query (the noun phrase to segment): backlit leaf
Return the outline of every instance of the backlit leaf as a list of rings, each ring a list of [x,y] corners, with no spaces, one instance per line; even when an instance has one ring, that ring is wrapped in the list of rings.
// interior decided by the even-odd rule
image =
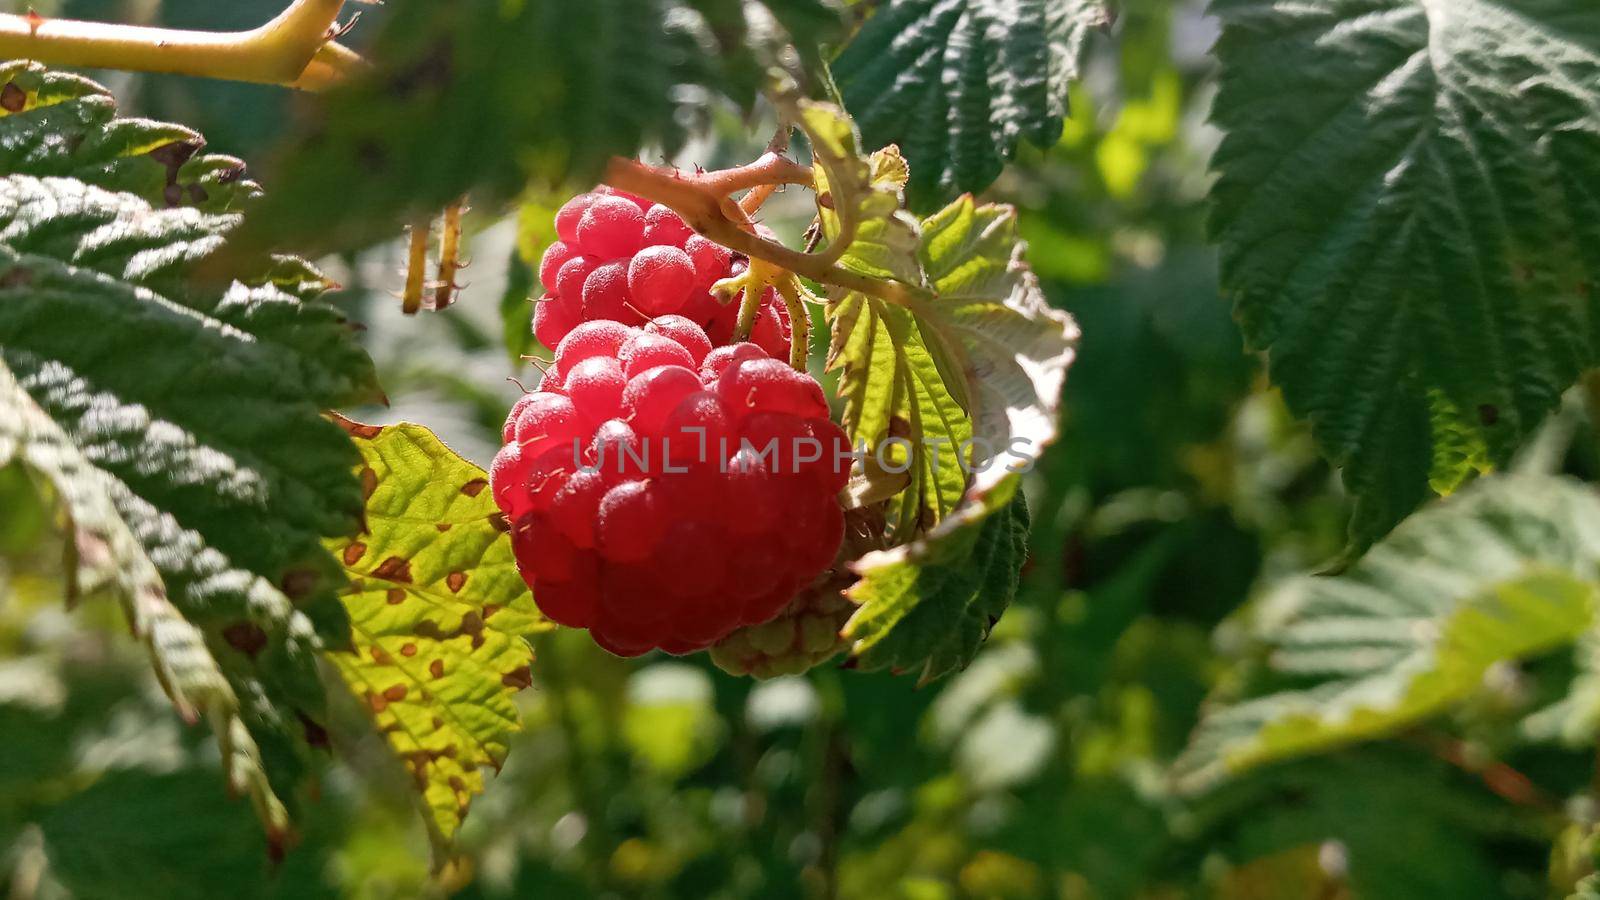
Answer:
[[[493,503],[485,473],[454,453],[425,428],[415,425],[367,426],[344,421],[364,457],[358,474],[367,496],[365,528],[354,538],[328,542],[351,576],[351,586],[343,598],[352,623],[353,650],[330,655],[350,688],[368,704],[383,734],[413,776],[435,836],[448,839],[455,833],[474,795],[484,790],[484,768],[500,769],[510,736],[522,726],[513,695],[531,683],[532,652],[525,637],[552,627],[539,613],[515,566],[504,518]]]

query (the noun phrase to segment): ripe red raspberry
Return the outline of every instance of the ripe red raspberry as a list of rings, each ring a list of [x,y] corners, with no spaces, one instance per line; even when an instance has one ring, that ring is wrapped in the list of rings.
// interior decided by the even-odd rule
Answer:
[[[546,346],[555,349],[572,329],[582,322],[605,318],[637,327],[656,317],[679,315],[694,322],[713,347],[730,342],[738,315],[739,299],[724,303],[708,292],[713,283],[744,271],[748,260],[695,233],[671,209],[603,186],[572,199],[556,214],[555,225],[560,239],[548,247],[539,265],[539,278],[547,294],[537,302],[533,325],[536,337]],[[791,327],[787,309],[773,289],[765,290],[750,340],[776,359],[788,359]]]
[[[747,342],[713,351],[703,330],[683,317],[665,316],[640,329],[604,319],[578,325],[560,341],[547,382],[513,406],[490,477],[493,496],[509,521],[518,567],[543,612],[559,624],[589,629],[598,645],[627,657],[656,648],[680,654],[707,648],[739,628],[768,622],[835,560],[845,525],[838,498],[851,462],[842,432],[831,420],[819,383]]]

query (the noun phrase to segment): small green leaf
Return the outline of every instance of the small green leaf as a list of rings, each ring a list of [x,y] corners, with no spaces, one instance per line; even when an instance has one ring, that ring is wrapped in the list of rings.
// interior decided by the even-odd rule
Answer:
[[[364,458],[358,474],[367,496],[365,528],[357,537],[328,542],[352,577],[344,600],[352,622],[353,650],[330,655],[349,687],[369,705],[384,736],[412,774],[436,838],[448,840],[458,828],[473,797],[484,789],[483,767],[501,768],[509,737],[522,726],[513,695],[531,683],[532,652],[525,637],[552,627],[539,613],[515,566],[505,521],[493,502],[485,473],[450,450],[425,428],[416,425],[368,426],[345,422]]]
[[[1248,341],[1269,354],[1271,373],[1294,413],[1310,420],[1324,453],[1340,468],[1357,504],[1351,537],[1358,550],[1382,535],[1433,492],[1446,493],[1477,474],[1504,465],[1584,369],[1600,362],[1600,345],[1591,322],[1600,312],[1593,286],[1600,275],[1600,127],[1600,9],[1591,4],[1497,0],[1345,2],[1286,4],[1262,0],[1227,0],[1212,7],[1223,23],[1220,90],[1212,114],[1227,134],[1214,158],[1213,231],[1221,246],[1222,276]]]
[[[833,63],[833,73],[845,102],[871,146],[899,144],[912,164],[910,195],[914,210],[934,209],[964,191],[980,191],[991,185],[1023,140],[1045,149],[1060,139],[1069,83],[1077,76],[1078,58],[1087,33],[1110,22],[1100,0],[891,0],[871,17]]]
[[[1215,709],[1205,716],[1174,771],[1183,787],[1200,790],[1230,775],[1256,766],[1391,733],[1450,707],[1478,690],[1490,666],[1571,645],[1593,625],[1600,560],[1600,501],[1589,488],[1564,479],[1502,475],[1480,482],[1408,519],[1347,573],[1337,577],[1305,577],[1287,584],[1267,601],[1258,630],[1270,646],[1269,668],[1295,686]]]
[[[893,549],[869,553],[855,564],[862,578],[846,593],[861,607],[842,629],[862,667],[917,671],[921,684],[961,668],[971,661],[992,627],[1014,598],[1026,553],[1029,531],[1026,507],[1013,479],[978,502],[969,503],[922,539]]]
[[[116,101],[103,86],[82,77],[46,69],[29,61],[0,62],[0,90],[16,98],[14,107],[0,108],[0,173],[73,177],[107,190],[134,193],[156,207],[191,206],[211,212],[234,210],[260,194],[259,185],[245,177],[246,165],[236,158],[200,152],[207,142],[202,135],[182,126],[143,119],[116,118]]]

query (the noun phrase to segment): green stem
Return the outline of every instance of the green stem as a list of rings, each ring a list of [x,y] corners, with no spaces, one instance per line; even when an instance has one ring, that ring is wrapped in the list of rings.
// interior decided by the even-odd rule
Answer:
[[[789,275],[776,280],[775,285],[786,306],[791,324],[790,365],[798,371],[806,372],[809,358],[811,329],[812,325],[809,311],[800,296],[794,277]]]
[[[282,14],[258,28],[240,32],[221,33],[43,18],[36,15],[0,14],[0,58],[29,59],[52,65],[154,72],[286,85],[308,90],[323,90],[361,68],[359,56],[332,41],[332,29],[345,0],[295,0]]]

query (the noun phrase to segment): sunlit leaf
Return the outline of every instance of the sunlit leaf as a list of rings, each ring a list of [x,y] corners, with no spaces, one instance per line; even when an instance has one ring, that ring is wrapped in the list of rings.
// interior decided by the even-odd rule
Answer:
[[[1286,4],[1264,0],[1227,0],[1212,6],[1223,22],[1220,90],[1212,114],[1227,135],[1214,158],[1213,229],[1222,250],[1222,276],[1249,342],[1269,353],[1271,373],[1294,413],[1310,420],[1321,445],[1358,501],[1351,537],[1359,548],[1379,537],[1432,493],[1449,493],[1476,473],[1505,464],[1583,370],[1600,362],[1595,285],[1600,269],[1600,127],[1600,7],[1552,0],[1395,0]]]
[[[876,11],[834,62],[833,71],[848,110],[855,116],[870,146],[899,143],[912,164],[910,193],[914,209],[932,210],[964,191],[982,191],[992,183],[1023,141],[1047,148],[1060,139],[1069,83],[1077,77],[1079,52],[1088,33],[1109,23],[1109,14],[1100,0],[891,0]]]
[[[1600,562],[1600,497],[1571,481],[1529,476],[1495,476],[1408,519],[1343,576],[1300,578],[1282,587],[1268,602],[1257,630],[1271,647],[1270,668],[1291,683],[1283,690],[1217,707],[1206,714],[1174,771],[1182,784],[1196,790],[1251,767],[1389,734],[1449,708],[1479,690],[1490,666],[1571,645],[1592,626],[1597,595],[1596,567]]]
[[[235,160],[198,154],[203,141],[187,129],[117,116],[108,94],[93,83],[22,64],[0,66],[0,154],[7,176],[0,180],[0,360],[33,405],[63,437],[58,459],[77,453],[71,491],[58,487],[70,517],[98,491],[153,566],[171,610],[157,606],[148,576],[134,580],[135,625],[156,636],[173,684],[210,675],[187,630],[174,622],[171,609],[204,637],[204,648],[227,679],[238,713],[210,686],[199,711],[214,713],[233,779],[256,798],[270,829],[282,832],[283,810],[266,790],[262,768],[284,799],[302,770],[303,730],[321,716],[324,694],[317,667],[318,648],[348,641],[348,623],[336,598],[344,576],[320,539],[354,529],[362,504],[349,439],[319,414],[326,407],[379,399],[373,368],[343,314],[316,299],[329,283],[307,263],[286,258],[241,255],[228,267],[217,254],[242,221],[235,207],[257,191]]]
[[[358,474],[367,497],[364,529],[354,538],[328,542],[352,578],[343,600],[351,618],[354,646],[351,652],[330,654],[349,687],[368,704],[382,733],[410,771],[437,838],[453,836],[475,795],[484,789],[484,769],[503,765],[510,736],[522,727],[513,694],[531,683],[532,652],[525,637],[552,627],[538,612],[516,568],[504,519],[493,502],[485,473],[447,448],[428,429],[415,425],[367,426],[345,422],[364,458]]]
[[[286,811],[268,783],[256,745],[240,719],[238,698],[206,645],[205,635],[170,603],[163,577],[111,498],[120,486],[85,457],[67,434],[21,388],[4,364],[0,361],[0,470],[17,463],[42,480],[48,504],[65,524],[70,597],[107,593],[120,601],[133,634],[144,645],[158,680],[184,718],[193,723],[203,714],[212,723],[220,743],[228,781],[236,791],[249,796],[274,839],[281,840],[288,824]]]
[[[206,143],[204,136],[183,126],[149,120],[117,117],[117,104],[107,89],[90,80],[23,61],[0,62],[0,89],[11,102],[0,105],[0,174],[24,173],[36,176],[69,176],[108,190],[136,193],[155,207],[192,206],[209,211],[233,210],[260,194],[260,186],[246,177],[245,164],[236,158],[201,152]]]

